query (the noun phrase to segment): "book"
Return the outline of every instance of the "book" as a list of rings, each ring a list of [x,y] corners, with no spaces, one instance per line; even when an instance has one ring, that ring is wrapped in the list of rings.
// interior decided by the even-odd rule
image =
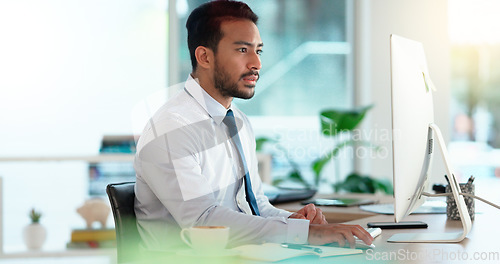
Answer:
[[[136,147],[135,140],[133,135],[105,135],[102,139],[100,148],[99,153],[136,153]]]
[[[100,241],[115,240],[116,236],[115,229],[111,229],[107,228],[109,229],[78,229],[72,230],[71,235],[71,242],[79,242]]]
[[[320,257],[325,257],[345,255],[360,254],[364,252],[360,249],[342,248],[338,247],[322,246],[311,246],[313,247],[322,249],[322,253],[318,253],[313,251],[307,250],[302,250],[286,248],[282,247],[281,244],[273,243],[265,243],[260,245],[245,245],[233,248],[236,250],[240,251],[240,257],[253,260],[262,261],[268,261],[272,262],[279,261],[296,257],[308,255],[316,255]]]

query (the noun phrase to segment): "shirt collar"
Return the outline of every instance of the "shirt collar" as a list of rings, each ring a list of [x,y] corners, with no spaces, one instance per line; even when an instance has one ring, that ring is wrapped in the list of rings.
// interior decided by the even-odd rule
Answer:
[[[227,109],[218,102],[208,94],[190,74],[189,75],[185,84],[185,89],[205,110],[209,115],[216,123],[218,126],[222,122],[225,116],[228,109]]]

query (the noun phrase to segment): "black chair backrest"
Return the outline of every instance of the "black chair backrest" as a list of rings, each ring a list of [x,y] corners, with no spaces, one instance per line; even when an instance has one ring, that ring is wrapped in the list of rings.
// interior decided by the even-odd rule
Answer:
[[[124,182],[122,183],[110,184],[106,186],[106,191],[109,198],[115,223],[115,227],[117,244],[117,259],[118,263],[130,262],[140,258],[139,246],[140,238],[136,223],[136,217],[134,209],[135,190],[134,192],[135,182]]]

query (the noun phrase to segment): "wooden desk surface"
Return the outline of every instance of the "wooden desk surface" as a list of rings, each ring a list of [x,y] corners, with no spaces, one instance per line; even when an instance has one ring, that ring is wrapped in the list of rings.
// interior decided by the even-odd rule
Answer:
[[[497,227],[500,216],[500,210],[476,214],[472,230],[467,237],[461,243],[390,243],[386,240],[394,234],[402,232],[457,232],[461,230],[461,221],[447,221],[445,214],[410,215],[404,220],[413,221],[424,221],[430,226],[426,229],[409,229],[391,230],[385,229],[374,241],[375,248],[366,250],[361,254],[344,256],[321,258],[314,256],[305,256],[281,261],[276,263],[286,264],[290,263],[297,264],[345,263],[353,264],[364,263],[468,263],[500,263],[500,244],[496,238],[500,238],[500,231]],[[236,257],[212,258],[174,256],[170,261],[161,261],[143,262],[148,264],[167,263],[182,263],[197,264],[201,263],[220,264],[260,264],[268,262],[253,261]],[[374,215],[347,222],[349,224],[359,224],[365,227],[367,222],[384,221],[393,221],[393,215]],[[330,209],[324,209],[328,213]]]
[[[430,232],[434,233],[451,232],[458,232],[462,230],[461,222],[457,221],[447,220],[445,214],[425,214],[411,215],[405,218],[405,221],[421,221],[425,222],[430,226],[426,229],[400,229],[396,230],[384,229],[381,235],[374,240],[375,249],[366,252],[361,256],[356,256],[356,259],[375,260],[381,260],[388,259],[390,263],[483,263],[500,263],[500,243],[497,242],[500,237],[500,231],[498,227],[500,216],[499,210],[476,214],[472,229],[465,239],[459,243],[391,243],[386,241],[394,234],[399,233]],[[367,222],[386,221],[393,221],[393,215],[378,215],[370,217],[347,222],[349,224],[359,224],[365,227]]]
[[[498,225],[500,218],[500,211],[476,200],[476,212],[471,231],[464,240],[459,243],[390,243],[386,241],[395,233],[430,232],[458,232],[462,230],[461,221],[447,220],[446,214],[417,214],[406,217],[404,221],[424,221],[430,226],[426,229],[401,229],[395,230],[385,229],[374,241],[375,248],[366,250],[363,254],[323,258],[312,256],[307,256],[281,261],[277,263],[309,263],[313,264],[328,263],[458,263],[500,263],[500,229]],[[394,216],[377,214],[366,212],[356,207],[343,208],[322,206],[321,208],[330,222],[344,222],[348,224],[358,224],[365,227],[368,222],[394,222]],[[250,264],[262,263],[234,257],[226,258],[185,258],[176,256],[174,262],[162,262],[154,261],[150,263],[211,263],[218,264],[225,263],[232,264],[237,263]],[[476,187],[476,194],[480,192],[482,197],[496,203],[500,203],[500,198],[497,194],[500,181],[496,180],[494,184],[485,184],[484,189]],[[353,197],[374,198],[381,203],[392,202],[392,197],[386,196],[358,195],[342,195],[343,199]],[[304,206],[299,203],[278,204],[277,207],[292,211],[296,211]]]
[[[416,214],[406,217],[403,221],[422,221],[428,224],[428,229],[384,229],[381,235],[374,240],[375,249],[365,250],[364,254],[320,259],[301,259],[301,263],[329,263],[333,262],[342,263],[500,263],[500,230],[499,226],[500,218],[500,211],[476,200],[476,212],[471,231],[461,243],[391,243],[386,241],[395,233],[431,232],[435,233],[452,232],[459,232],[463,229],[460,221],[447,220],[446,214]],[[394,222],[394,216],[377,214],[362,211],[357,207],[347,208],[320,206],[323,212],[331,222],[344,222],[348,224],[358,224],[365,227],[368,222]],[[294,211],[301,207],[300,203],[279,205],[280,208]],[[375,196],[382,203],[391,202],[393,197]],[[495,192],[488,192],[483,197],[498,203],[500,199],[491,199]],[[365,195],[348,195],[343,197],[370,197]]]

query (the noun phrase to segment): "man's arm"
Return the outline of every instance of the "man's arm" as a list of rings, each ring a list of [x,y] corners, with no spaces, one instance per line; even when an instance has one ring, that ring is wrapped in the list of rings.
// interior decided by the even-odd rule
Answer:
[[[227,146],[225,142],[216,142],[209,145],[205,142],[200,143],[197,126],[191,129],[188,125],[180,125],[169,119],[169,125],[181,129],[167,131],[162,135],[157,135],[155,139],[143,146],[138,153],[136,163],[142,178],[147,184],[153,193],[181,227],[187,227],[201,225],[224,225],[230,227],[230,242],[231,246],[248,243],[277,242],[277,243],[286,242],[289,224],[286,217],[261,217],[244,214],[226,206],[234,202],[234,185],[238,183],[235,181],[232,166],[227,166],[204,160],[204,158],[221,154],[226,155],[224,150]],[[201,164],[209,167],[204,167],[206,172],[202,173]],[[214,173],[210,174],[210,168],[214,168]]]
[[[180,227],[186,227],[200,225],[223,225],[231,227],[230,242],[232,246],[248,243],[277,242],[286,242],[289,227],[292,226],[285,217],[261,217],[245,214],[224,206],[224,202],[234,202],[234,200],[226,201],[220,199],[228,189],[223,188],[230,186],[232,171],[219,171],[223,166],[219,164],[208,164],[218,171],[216,179],[211,179],[202,173],[201,164],[202,155],[211,156],[220,152],[216,148],[226,148],[227,146],[218,142],[204,142],[200,146],[199,126],[194,127],[186,124],[181,124],[175,120],[168,120],[170,125],[179,129],[165,131],[161,134],[155,133],[154,139],[145,144],[138,152],[136,161],[138,172],[162,205],[168,210]],[[364,231],[355,231],[334,225],[318,225],[311,224],[308,231],[309,243],[318,244],[336,241],[341,244],[345,239],[352,240],[352,235]],[[304,210],[304,217],[313,215],[307,211],[307,205]]]

